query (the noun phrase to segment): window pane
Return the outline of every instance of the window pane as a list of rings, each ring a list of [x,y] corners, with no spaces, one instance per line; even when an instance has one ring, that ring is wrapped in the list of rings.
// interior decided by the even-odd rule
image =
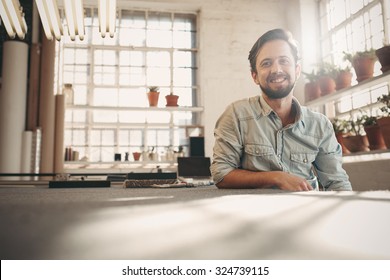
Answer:
[[[95,88],[93,95],[93,105],[98,106],[117,106],[118,104],[118,100],[117,89],[97,88]]]

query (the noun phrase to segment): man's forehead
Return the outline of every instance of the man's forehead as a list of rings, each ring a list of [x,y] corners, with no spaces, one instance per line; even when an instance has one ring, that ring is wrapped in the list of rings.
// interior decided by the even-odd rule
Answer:
[[[257,56],[257,58],[262,57],[262,59],[269,58],[281,58],[279,57],[293,58],[293,55],[290,47],[288,43],[283,40],[271,40],[273,41],[266,42],[259,50]]]

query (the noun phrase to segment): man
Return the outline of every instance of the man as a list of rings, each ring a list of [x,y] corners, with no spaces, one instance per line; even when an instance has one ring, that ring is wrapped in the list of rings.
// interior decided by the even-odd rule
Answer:
[[[300,75],[301,69],[297,47],[289,32],[281,29],[274,29],[261,36],[251,49],[249,56],[252,77],[255,83],[259,85],[262,93],[258,96],[236,101],[228,107],[216,123],[214,152],[211,170],[216,185],[220,188],[277,188],[290,191],[308,191],[318,188],[318,181],[325,190],[352,190],[348,177],[342,166],[341,158],[342,154],[340,146],[335,137],[331,123],[324,115],[313,112],[301,106],[293,96],[294,87]]]

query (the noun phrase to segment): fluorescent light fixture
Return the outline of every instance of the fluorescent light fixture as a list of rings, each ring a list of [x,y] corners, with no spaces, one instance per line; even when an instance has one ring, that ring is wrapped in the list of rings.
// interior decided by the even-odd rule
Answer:
[[[115,31],[116,15],[116,0],[109,0],[108,18],[108,22],[109,26],[108,30],[110,34],[110,37],[113,38],[114,36]]]
[[[68,30],[71,40],[75,40],[76,35],[79,35],[80,40],[83,40],[85,35],[84,24],[84,18],[83,1],[81,0],[64,0],[65,12],[67,20],[68,28]]]
[[[35,0],[44,30],[45,33],[48,40],[52,40],[54,36],[58,40],[60,40],[63,33],[63,29],[60,18],[56,0]]]
[[[83,40],[84,38],[85,33],[84,26],[84,18],[83,1],[81,0],[73,0],[76,12],[76,18],[77,28],[76,30],[79,36],[80,40]]]
[[[101,36],[105,39],[106,33],[110,33],[110,37],[114,37],[115,30],[116,16],[116,0],[99,0],[99,19]]]
[[[15,38],[16,33],[20,39],[24,39],[25,35],[27,32],[27,25],[24,16],[23,9],[20,4],[19,0],[0,0],[0,14],[8,35],[12,38]]]

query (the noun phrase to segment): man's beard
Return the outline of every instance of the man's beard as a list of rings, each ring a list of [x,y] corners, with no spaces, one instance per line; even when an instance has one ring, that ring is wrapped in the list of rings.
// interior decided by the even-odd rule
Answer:
[[[289,83],[287,87],[274,90],[268,87],[266,88],[260,85],[261,91],[271,99],[280,99],[285,97],[289,95],[290,91],[291,92],[295,85],[295,81],[294,83]],[[290,76],[288,75],[287,74],[286,78],[289,82],[290,80]],[[271,76],[268,80],[268,81],[274,78],[276,78],[276,76]]]

